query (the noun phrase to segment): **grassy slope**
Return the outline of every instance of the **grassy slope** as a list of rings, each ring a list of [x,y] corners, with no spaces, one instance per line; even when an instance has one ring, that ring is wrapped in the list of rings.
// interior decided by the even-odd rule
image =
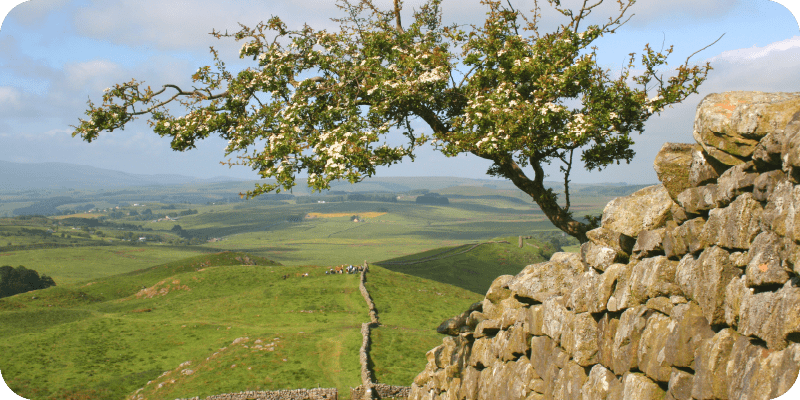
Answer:
[[[62,399],[73,393],[78,398],[119,399],[141,388],[146,398],[169,398],[199,396],[251,389],[271,389],[324,386],[345,389],[359,384],[358,349],[360,345],[359,325],[366,317],[366,307],[358,291],[356,275],[325,276],[321,267],[242,266],[229,254],[200,257],[99,280],[89,285],[51,288],[0,300],[0,368],[7,383],[17,393],[31,399]],[[283,274],[310,272],[311,278],[292,277],[283,281]]]
[[[483,244],[466,253],[460,254],[454,254],[471,247],[467,245],[450,248],[440,248],[409,256],[386,260],[385,264],[377,263],[393,271],[415,276],[452,285],[480,294],[485,293],[494,279],[498,276],[507,274],[516,275],[526,266],[535,263],[546,261],[554,250],[549,243],[542,243],[532,239],[525,240],[523,248],[518,248],[518,237],[495,238],[495,241],[505,241],[509,243],[493,243]],[[448,257],[415,264],[400,265],[388,263],[413,262],[438,255],[444,256],[453,255]]]
[[[372,331],[372,340],[371,355],[377,380],[382,383],[397,385],[410,386],[415,376],[424,369],[426,362],[426,352],[442,343],[442,335],[436,332],[436,328],[445,320],[466,310],[470,304],[481,300],[484,296],[457,287],[405,274],[395,272],[373,265],[367,277],[367,287],[375,302],[379,315],[381,326]]]
[[[368,319],[366,307],[358,291],[357,275],[324,275],[325,267],[299,267],[269,266],[269,260],[253,257],[259,266],[238,265],[241,253],[223,253],[195,257],[74,285],[63,285],[0,300],[0,368],[6,381],[15,392],[30,399],[119,399],[136,392],[149,399],[201,396],[237,391],[308,387],[338,387],[343,393],[360,384],[357,352],[360,345],[360,324]],[[373,332],[372,357],[379,382],[408,385],[425,364],[425,353],[442,341],[434,329],[445,319],[459,313],[483,296],[463,289],[373,266],[367,283],[379,310],[382,326]],[[284,274],[295,275],[307,271],[312,277],[281,279]]]
[[[0,265],[9,265],[13,266],[22,265],[53,278],[57,285],[67,285],[94,279],[141,269],[156,264],[169,262],[212,251],[198,246],[186,246],[180,247],[147,245],[139,247],[124,246],[94,246],[54,249],[22,250],[0,253]]]

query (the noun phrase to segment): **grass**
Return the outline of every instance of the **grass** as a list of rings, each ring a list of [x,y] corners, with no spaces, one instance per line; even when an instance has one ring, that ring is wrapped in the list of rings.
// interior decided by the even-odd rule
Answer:
[[[222,241],[191,246],[170,246],[153,244],[93,246],[0,252],[0,265],[22,265],[53,277],[59,286],[0,300],[0,368],[7,383],[17,392],[31,399],[119,399],[137,392],[147,398],[178,398],[240,391],[308,387],[337,387],[343,393],[360,384],[357,352],[360,345],[360,324],[369,320],[354,275],[325,276],[322,271],[332,265],[372,263],[367,284],[377,305],[382,325],[373,331],[372,359],[379,382],[407,386],[425,366],[425,353],[442,342],[435,327],[481,298],[497,275],[518,273],[524,266],[548,259],[552,246],[528,239],[523,248],[517,247],[517,235],[556,230],[518,191],[458,186],[438,191],[453,196],[448,206],[422,206],[406,200],[397,203],[357,202],[298,204],[274,201],[205,205],[180,205],[178,209],[197,209],[199,214],[180,217],[178,222],[138,221],[128,217],[111,221],[136,225],[169,239],[175,224],[199,237],[219,237]],[[0,218],[0,230],[6,233],[0,245],[37,243],[36,235],[23,235],[21,228],[52,229],[54,220],[42,218]],[[602,210],[601,195],[587,195],[572,200],[576,212]],[[510,242],[483,244],[466,253],[456,254],[475,243],[491,240]],[[248,253],[259,265],[241,265],[242,253]],[[284,275],[308,271],[312,277],[283,279]],[[92,239],[74,237],[64,243],[92,244]],[[157,213],[164,207],[145,198],[144,202]],[[351,214],[367,218],[362,222],[350,222]],[[301,218],[314,212],[326,218]],[[284,264],[271,266],[267,259]]]
[[[73,392],[97,399],[119,399],[140,389],[145,398],[166,398],[202,396],[233,391],[306,387],[338,387],[342,390],[359,385],[358,349],[360,345],[360,323],[367,318],[366,307],[358,291],[357,275],[325,276],[322,267],[299,268],[264,265],[236,265],[235,252],[197,257],[78,285],[51,288],[0,300],[0,368],[7,383],[17,393],[31,399],[61,399]],[[281,277],[301,271],[310,273],[311,278]],[[180,372],[187,369],[194,371],[189,375]]]
[[[410,386],[415,376],[423,370],[427,361],[425,355],[427,351],[440,344],[443,336],[436,332],[436,328],[445,320],[464,311],[474,302],[481,301],[482,295],[453,286],[393,271],[373,265],[367,277],[367,287],[376,305],[381,326],[372,331],[371,357],[378,382],[393,385]]]
[[[121,245],[117,246],[95,246],[49,249],[9,251],[0,253],[0,265],[9,265],[13,266],[22,265],[53,278],[57,285],[66,285],[141,269],[154,265],[214,251],[200,247],[184,246],[180,247],[166,246],[136,246]]]
[[[17,393],[29,399],[119,399],[135,393],[145,398],[184,398],[250,390],[266,390],[336,386],[343,394],[360,384],[358,352],[361,342],[360,325],[368,319],[366,306],[358,290],[358,275],[325,275],[323,266],[286,267],[252,255],[247,256],[258,265],[241,265],[246,259],[244,253],[228,252],[198,256],[77,284],[63,285],[0,299],[0,367],[7,384]],[[377,377],[383,383],[408,385],[425,364],[425,352],[439,344],[442,337],[434,331],[441,322],[479,300],[483,296],[457,287],[372,266],[367,283],[379,310],[382,326],[374,331],[372,353]],[[307,271],[309,278],[297,276]]]
[[[452,285],[480,294],[485,294],[492,282],[497,276],[506,274],[515,275],[528,265],[546,261],[555,250],[549,243],[543,243],[533,239],[526,239],[522,248],[518,247],[518,237],[495,238],[495,243],[482,244],[475,247],[471,245],[464,245],[456,247],[443,247],[413,255],[386,260],[378,264],[390,270]]]

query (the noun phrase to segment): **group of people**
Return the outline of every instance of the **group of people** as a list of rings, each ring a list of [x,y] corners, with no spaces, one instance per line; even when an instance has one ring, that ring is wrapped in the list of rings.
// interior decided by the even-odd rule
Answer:
[[[328,270],[324,273],[327,275],[338,274],[345,274],[343,273],[352,274],[358,273],[363,270],[363,266],[356,266],[350,265],[346,266],[342,265]]]
[[[341,274],[353,274],[360,273],[364,268],[363,266],[344,265],[331,268],[325,272],[326,275]],[[308,277],[310,276],[307,272],[305,273],[287,274],[282,277],[285,280],[290,277],[294,276],[303,277]]]

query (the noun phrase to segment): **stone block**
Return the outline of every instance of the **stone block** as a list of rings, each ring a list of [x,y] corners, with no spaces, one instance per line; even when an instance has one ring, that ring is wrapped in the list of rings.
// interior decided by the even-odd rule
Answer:
[[[684,294],[698,303],[703,312],[704,317],[713,325],[725,322],[725,313],[724,302],[728,283],[734,278],[740,276],[743,272],[731,264],[729,253],[719,247],[715,246],[705,250],[696,261],[691,255],[685,256],[678,264],[676,274],[677,283]]]
[[[569,355],[560,348],[553,340],[546,336],[535,336],[531,338],[531,352],[530,361],[536,372],[546,382],[552,382],[560,369],[564,367],[569,359]]]
[[[618,232],[633,238],[637,236],[643,230],[650,230],[662,227],[670,217],[670,209],[673,202],[663,185],[654,185],[640,190],[628,196],[616,198],[607,204],[603,212],[602,227],[614,232]]]
[[[636,242],[633,249],[633,255],[636,259],[640,259],[664,254],[663,242],[666,228],[660,228],[653,230],[647,230],[641,231],[637,238]]]
[[[597,356],[599,341],[599,331],[597,323],[589,313],[580,313],[571,318],[562,335],[561,346],[571,356],[573,361],[584,367],[597,363]]]
[[[485,368],[492,364],[496,359],[492,351],[492,338],[487,337],[483,337],[475,340],[472,345],[470,357],[468,363],[470,367]]]
[[[798,367],[800,363],[800,350],[797,343],[781,351],[770,351],[759,345],[751,343],[747,337],[739,336],[734,342],[730,353],[730,357],[725,370],[728,379],[727,392],[725,398],[734,399],[772,399],[784,394],[792,385],[796,379]]]
[[[766,347],[772,350],[781,350],[787,346],[786,338],[792,336],[796,336],[800,331],[800,288],[793,286],[791,280],[776,292],[767,292],[755,293],[751,290],[745,291],[741,294],[740,312],[738,324],[738,331],[743,335],[754,336],[766,342]]]
[[[729,361],[734,343],[743,337],[731,329],[727,328],[722,330],[709,339],[704,341],[698,350],[694,365],[694,375],[692,391],[692,398],[699,399],[727,398],[729,381],[729,373],[725,371],[729,365]]]
[[[597,281],[595,286],[594,292],[589,295],[587,307],[587,311],[591,313],[597,313],[607,310],[610,299],[616,289],[626,285],[630,276],[631,267],[627,264],[613,264],[602,274],[596,276]],[[613,305],[614,311],[618,311],[617,306],[621,308],[625,306],[628,295],[623,296],[620,292]]]
[[[622,394],[622,384],[611,371],[599,364],[592,367],[586,381],[581,389],[582,395],[582,400],[612,400],[621,398]]]
[[[759,202],[754,199],[751,193],[746,193],[736,198],[728,207],[715,209],[710,211],[708,219],[705,224],[700,239],[709,244],[714,244],[727,249],[736,249],[741,250],[749,248],[752,241],[761,229],[760,224],[764,209]]]
[[[680,193],[677,197],[677,202],[687,213],[696,214],[702,214],[712,209],[717,207],[718,198],[717,189],[718,188],[717,184],[707,184],[707,185],[689,188]]]
[[[552,397],[549,397],[546,390],[545,398],[561,399],[566,400],[582,400],[582,388],[586,382],[588,377],[583,367],[571,360],[561,370],[552,384],[553,390]]]
[[[687,213],[685,209],[675,202],[671,207],[670,210],[672,217],[672,221],[679,225],[692,217],[694,217],[697,215]]]
[[[746,276],[742,276],[737,278],[733,278],[727,285],[726,290],[724,307],[725,319],[725,323],[730,326],[736,328],[739,324],[739,320],[742,298],[750,293],[750,289],[746,285]]]
[[[715,199],[717,207],[724,207],[731,203],[736,197],[745,192],[752,192],[755,181],[758,175],[752,162],[745,162],[747,163],[737,165],[727,170],[718,178],[717,183],[716,195]]]
[[[596,302],[597,293],[602,274],[597,273],[594,269],[590,268],[574,281],[573,287],[565,297],[566,307],[576,313],[582,313],[589,311],[589,304]]]
[[[615,275],[609,275],[607,279],[601,280],[601,287],[605,287],[610,284],[612,287],[608,289],[613,291],[608,299],[607,306],[607,310],[613,312],[621,311],[628,307],[638,305],[631,296],[631,278],[633,266],[629,264],[614,264],[621,266],[615,268]],[[605,278],[609,271],[601,276]],[[614,268],[613,266],[608,269]]]
[[[749,251],[750,260],[746,269],[746,282],[748,287],[753,287],[782,285],[789,280],[792,267],[782,259],[781,255],[785,253],[783,250],[784,246],[784,239],[769,231],[762,232],[755,238]]]
[[[630,400],[662,400],[665,395],[665,391],[656,383],[641,373],[627,373],[622,377],[623,387],[623,391],[621,399]]]
[[[474,327],[467,324],[468,319],[473,312],[482,309],[482,303],[478,302],[471,305],[469,309],[460,315],[453,317],[443,322],[437,329],[438,333],[452,336],[456,336],[462,333],[473,331]]]
[[[778,183],[764,208],[761,226],[762,230],[770,230],[778,235],[790,238],[796,242],[800,242],[800,185],[795,186],[790,181],[783,181]]]
[[[737,161],[751,156],[760,140],[768,133],[782,130],[797,111],[800,101],[800,96],[792,93],[736,92],[726,92],[719,94],[710,94],[703,99],[698,107],[695,119],[693,135],[696,141],[710,154],[722,162],[732,166],[741,163]]]
[[[780,169],[782,164],[781,155],[783,145],[786,137],[784,132],[770,132],[762,138],[756,146],[752,156],[752,159],[756,167],[760,171],[768,171],[778,169]],[[793,122],[792,124],[797,124],[797,122]]]
[[[800,121],[795,121],[787,126],[784,133],[785,140],[782,147],[781,154],[783,171],[787,173],[794,184],[800,183]]]
[[[660,296],[669,296],[682,294],[680,288],[675,282],[676,267],[678,262],[671,260],[664,256],[655,256],[657,257],[647,258],[632,265],[632,271],[630,279],[631,296],[636,304],[644,304],[648,299]]]
[[[587,267],[582,261],[579,255],[574,253],[555,253],[548,262],[541,263],[527,266],[518,274],[508,282],[508,286],[516,295],[542,302],[554,295],[565,295],[571,288],[576,278],[587,271]]]
[[[625,310],[620,317],[613,345],[612,354],[612,369],[616,375],[621,375],[633,369],[638,367],[638,359],[637,355],[639,346],[639,342],[647,323],[648,318],[655,312],[643,306],[637,306]]]
[[[665,395],[665,400],[691,400],[691,391],[692,391],[694,375],[679,369],[672,368],[667,391]]]
[[[526,332],[532,335],[538,335],[536,336],[544,335],[543,326],[544,314],[543,310],[544,306],[540,304],[530,306],[527,310],[528,315],[526,318],[527,323],[525,324]]]
[[[619,318],[612,318],[608,313],[604,313],[598,322],[598,352],[597,354],[598,362],[609,369],[613,368],[613,346],[616,334],[619,324]]]
[[[654,161],[653,165],[659,180],[664,186],[672,199],[675,200],[678,194],[691,186],[690,179],[690,167],[692,163],[692,153],[697,147],[698,151],[701,146],[681,143],[665,143],[657,154]]]
[[[500,359],[504,361],[511,361],[516,360],[521,356],[525,355],[529,348],[528,336],[523,328],[522,324],[518,324],[509,328],[503,342],[499,338],[495,341],[500,347]]]
[[[665,256],[671,259],[677,260],[689,253],[695,254],[705,248],[709,244],[704,241],[703,230],[706,221],[701,216],[693,219],[686,221],[681,225],[668,224],[664,232],[664,239],[662,243]]]
[[[671,300],[667,297],[659,296],[661,297],[657,297],[648,299],[645,305],[648,308],[661,313],[665,315],[670,316],[674,307],[674,305]]]
[[[628,258],[625,254],[619,252],[613,248],[601,245],[591,241],[583,243],[580,247],[580,253],[583,262],[592,267],[598,270],[603,271],[612,264],[620,262],[626,262]]]
[[[630,255],[636,240],[636,238],[614,231],[612,231],[603,227],[598,227],[586,233],[588,239],[593,242],[599,245],[611,248],[625,256]]]
[[[550,298],[543,303],[543,323],[542,327],[543,333],[552,339],[559,345],[561,342],[561,337],[565,327],[570,323],[570,319],[574,317],[574,313],[569,310],[565,307],[563,296],[557,296]]]
[[[666,361],[665,352],[667,341],[670,335],[670,318],[659,313],[653,313],[647,321],[646,326],[642,334],[637,352],[637,358],[638,368],[647,376],[654,381],[663,382],[669,381],[671,370],[670,364]]]
[[[511,296],[511,292],[508,288],[508,284],[514,276],[512,275],[502,275],[496,278],[495,278],[487,292],[485,298],[494,303],[498,303],[503,300]]]
[[[697,350],[705,340],[713,336],[714,332],[707,320],[703,315],[700,306],[693,302],[683,304],[679,304],[674,307],[668,327],[669,332],[664,349],[664,362],[668,365],[675,367],[692,368]]]
[[[786,174],[780,170],[774,170],[759,175],[754,182],[753,195],[754,199],[761,202],[766,202],[777,184],[786,179]]]
[[[692,160],[689,169],[689,187],[694,187],[703,186],[708,184],[715,183],[720,174],[725,171],[728,167],[707,156],[699,144],[695,144],[692,153]]]

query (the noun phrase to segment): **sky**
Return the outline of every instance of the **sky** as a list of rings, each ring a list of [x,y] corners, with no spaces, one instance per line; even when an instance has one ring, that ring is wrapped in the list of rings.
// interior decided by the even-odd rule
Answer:
[[[0,65],[0,160],[21,163],[64,162],[143,174],[171,173],[204,178],[219,176],[258,179],[255,172],[244,166],[231,167],[220,165],[226,142],[218,137],[201,142],[196,149],[185,152],[172,152],[168,139],[159,138],[141,119],[121,131],[103,134],[91,144],[71,136],[72,128],[83,117],[88,98],[99,104],[104,88],[135,78],[155,87],[169,82],[187,88],[197,67],[214,63],[208,49],[213,45],[232,71],[253,65],[252,61],[237,58],[241,44],[230,38],[219,40],[208,34],[211,30],[237,32],[241,23],[250,26],[273,15],[280,16],[290,28],[300,28],[305,22],[316,29],[336,30],[338,25],[329,18],[343,15],[332,0],[211,1],[207,0],[30,0],[25,2],[0,0]],[[734,90],[800,92],[800,29],[794,14],[782,4],[768,0],[643,0],[631,7],[632,18],[613,35],[607,35],[597,41],[598,63],[615,77],[631,51],[639,56],[648,42],[655,50],[675,45],[664,73],[666,77],[690,55],[725,35],[714,45],[690,58],[690,66],[711,63],[713,69],[697,93],[649,120],[642,135],[634,135],[636,156],[631,163],[591,172],[579,168],[573,169],[573,183],[621,182],[642,184],[658,182],[651,163],[665,142],[693,143],[692,128],[697,105],[708,94]],[[488,163],[473,156],[447,158],[425,147],[415,160],[380,169],[377,176],[450,176],[485,179]],[[481,24],[487,9],[477,0],[443,0],[444,23]],[[550,32],[566,20],[543,0],[540,32]],[[602,23],[614,14],[617,2],[608,0],[590,14],[589,23]],[[404,22],[410,21],[412,9],[423,0],[406,0],[402,14]],[[517,10],[532,10],[533,0],[510,0]],[[554,181],[562,180],[555,163],[546,170]],[[393,0],[376,0],[377,5],[388,8]],[[582,1],[566,0],[562,4],[573,7]],[[788,7],[799,9],[796,0]]]

